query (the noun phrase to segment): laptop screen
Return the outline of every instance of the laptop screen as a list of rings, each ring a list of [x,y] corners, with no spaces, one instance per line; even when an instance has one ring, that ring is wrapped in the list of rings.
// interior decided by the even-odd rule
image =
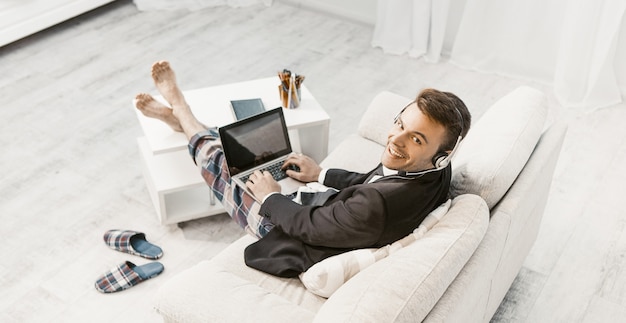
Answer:
[[[240,121],[224,126],[219,129],[221,139],[224,152],[229,168],[230,175],[233,176],[243,171],[246,171],[254,167],[291,153],[291,147],[285,122],[282,109],[279,107]]]

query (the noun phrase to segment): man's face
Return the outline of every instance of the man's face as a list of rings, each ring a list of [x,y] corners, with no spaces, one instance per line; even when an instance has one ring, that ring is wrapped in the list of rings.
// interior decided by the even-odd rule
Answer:
[[[387,145],[382,157],[382,164],[387,168],[400,171],[414,172],[433,168],[432,158],[437,152],[445,137],[445,127],[435,122],[428,117],[418,108],[416,103],[413,103],[401,114],[389,133],[388,138]]]

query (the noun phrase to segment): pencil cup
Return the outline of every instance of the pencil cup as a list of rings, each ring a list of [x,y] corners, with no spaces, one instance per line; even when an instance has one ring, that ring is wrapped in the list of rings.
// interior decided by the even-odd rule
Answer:
[[[296,89],[292,88],[291,91],[291,96],[289,89],[284,86],[282,84],[278,86],[279,93],[282,103],[282,107],[289,109],[294,109],[298,107],[300,103],[300,94],[301,92],[299,88]]]
[[[289,109],[293,109],[297,108],[300,104],[301,96],[301,92],[300,87],[304,79],[303,75],[292,74],[290,70],[284,69],[283,71],[278,73],[279,78],[281,83],[278,87],[279,94],[283,107]]]

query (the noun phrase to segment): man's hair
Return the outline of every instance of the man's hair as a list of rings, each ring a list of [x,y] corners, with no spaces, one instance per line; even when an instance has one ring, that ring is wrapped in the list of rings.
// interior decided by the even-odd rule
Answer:
[[[452,93],[435,90],[435,89],[428,88],[422,90],[417,96],[415,101],[419,109],[423,113],[434,121],[440,124],[446,128],[446,137],[439,149],[441,151],[452,150],[457,140],[459,135],[464,138],[469,130],[471,125],[471,114],[462,100]]]

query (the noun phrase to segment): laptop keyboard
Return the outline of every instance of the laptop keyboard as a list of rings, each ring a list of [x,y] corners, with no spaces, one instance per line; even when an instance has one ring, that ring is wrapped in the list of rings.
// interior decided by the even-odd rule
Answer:
[[[287,174],[281,168],[283,164],[283,160],[276,163],[269,165],[266,167],[259,169],[262,173],[266,171],[268,171],[276,181],[279,181],[287,177]],[[251,174],[247,174],[249,175],[241,176],[240,178],[245,184],[248,180],[248,179]]]

